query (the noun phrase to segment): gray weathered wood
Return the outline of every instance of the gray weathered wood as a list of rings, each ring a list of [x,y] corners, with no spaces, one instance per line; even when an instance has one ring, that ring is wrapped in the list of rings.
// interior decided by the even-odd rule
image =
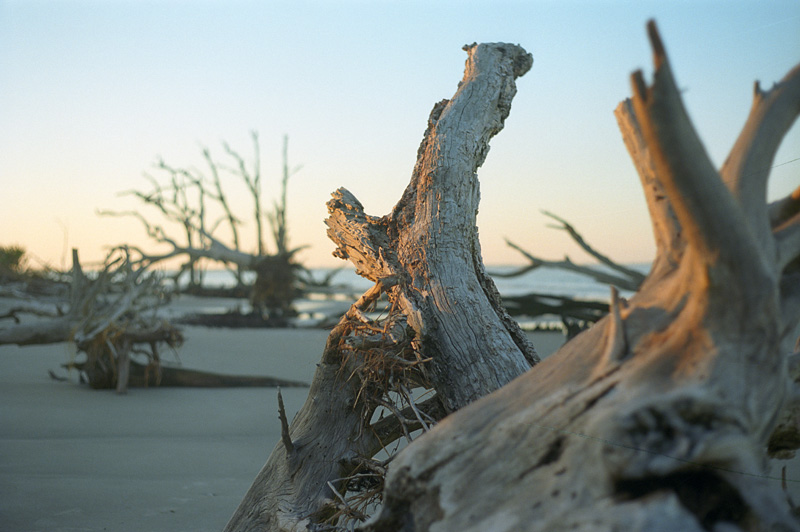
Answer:
[[[385,485],[383,509],[364,530],[553,531],[564,530],[607,531],[799,530],[800,523],[791,513],[778,479],[764,477],[771,442],[783,430],[782,453],[797,447],[798,354],[789,356],[800,319],[798,268],[800,219],[795,215],[777,226],[769,221],[762,187],[778,143],[800,109],[797,68],[768,93],[758,93],[752,116],[721,175],[712,166],[686,114],[655,24],[648,25],[656,67],[653,83],[647,86],[640,72],[633,75],[634,98],[618,114],[624,136],[644,183],[658,247],[654,268],[637,294],[628,301],[612,295],[612,313],[511,384],[460,410],[402,451],[391,465]],[[754,178],[757,199],[747,195]]]
[[[767,206],[763,192],[776,146],[800,110],[797,68],[766,94],[758,91],[751,118],[722,171],[715,171],[686,113],[655,24],[648,25],[657,70],[651,85],[638,72],[632,77],[634,97],[616,109],[623,137],[641,177],[658,246],[653,268],[637,293],[627,302],[612,289],[609,315],[511,383],[507,382],[538,360],[502,307],[481,263],[474,219],[479,196],[475,172],[487,154],[489,138],[502,127],[514,89],[513,80],[530,67],[530,59],[518,46],[493,45],[470,46],[465,76],[454,98],[434,106],[411,182],[393,211],[385,217],[368,216],[353,194],[340,188],[329,203],[329,236],[338,245],[335,254],[354,263],[362,275],[377,282],[331,333],[307,401],[255,481],[226,530],[322,530],[338,524],[334,515],[346,505],[340,481],[361,459],[372,457],[382,439],[408,431],[390,418],[371,424],[359,416],[358,356],[344,356],[345,346],[373,346],[374,339],[349,337],[369,303],[384,292],[413,335],[413,348],[431,361],[430,382],[451,416],[411,443],[388,464],[381,508],[362,531],[556,531],[560,530],[721,531],[799,530],[800,526],[781,493],[779,480],[764,477],[768,456],[789,456],[800,444],[800,351],[794,343],[800,331],[800,193]]]
[[[479,196],[479,185],[476,172],[488,153],[490,138],[501,130],[516,89],[514,80],[532,66],[532,57],[519,47],[507,44],[482,44],[464,47],[469,56],[463,79],[452,99],[438,102],[431,113],[411,181],[400,200],[389,215],[381,218],[366,215],[360,203],[347,190],[339,189],[329,204],[328,235],[338,246],[335,255],[352,260],[362,275],[373,280],[391,276],[400,280],[393,292],[428,355],[433,358],[432,377],[436,389],[450,410],[455,410],[506,384],[538,361],[535,351],[517,325],[502,308],[496,288],[483,267],[476,225]]]
[[[496,288],[483,269],[475,224],[479,197],[476,171],[487,155],[489,139],[501,130],[516,89],[514,80],[529,70],[533,59],[520,47],[507,44],[483,44],[464,47],[468,56],[463,80],[452,99],[438,102],[431,113],[410,184],[391,213],[381,218],[367,215],[356,198],[345,189],[338,189],[329,203],[328,234],[337,246],[336,255],[355,264],[360,274],[376,282],[376,286],[351,308],[329,337],[308,398],[288,430],[291,442],[279,442],[226,528],[227,532],[303,530],[329,521],[341,507],[342,480],[359,460],[369,459],[390,442],[409,431],[402,425],[389,426],[391,416],[372,424],[362,416],[358,401],[361,390],[355,375],[364,359],[343,354],[346,350],[370,345],[372,341],[349,334],[364,319],[362,311],[383,292],[389,297],[416,353],[430,363],[428,373],[438,396],[435,402],[409,406],[408,416],[417,416],[424,427],[420,412],[427,412],[436,418],[436,403],[443,403],[446,410],[455,410],[508,383],[539,360],[523,333],[502,308]]]

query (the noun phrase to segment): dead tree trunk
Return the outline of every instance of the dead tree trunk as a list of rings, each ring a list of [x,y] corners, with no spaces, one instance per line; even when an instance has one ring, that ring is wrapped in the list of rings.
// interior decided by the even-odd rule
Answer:
[[[335,255],[352,261],[360,274],[373,280],[394,279],[397,284],[392,293],[432,362],[432,378],[434,386],[449,410],[455,410],[502,386],[538,362],[538,357],[524,335],[502,307],[494,284],[484,270],[476,226],[479,197],[479,185],[476,172],[488,153],[490,138],[501,130],[516,90],[514,79],[528,71],[532,64],[532,57],[519,47],[504,44],[465,47],[469,55],[464,78],[452,100],[444,100],[436,104],[430,116],[410,184],[390,215],[379,219],[366,215],[360,203],[346,189],[338,189],[329,203],[328,235],[338,246]]]
[[[529,70],[533,59],[521,47],[506,44],[465,46],[468,56],[464,78],[453,98],[439,102],[432,110],[409,187],[391,213],[381,218],[369,216],[351,193],[340,188],[329,203],[328,234],[338,247],[335,254],[354,263],[360,273],[377,284],[355,304],[330,335],[307,400],[290,427],[285,423],[284,440],[277,445],[225,530],[231,531],[298,530],[336,524],[339,517],[363,518],[344,496],[360,478],[376,479],[379,493],[382,464],[372,459],[381,450],[414,430],[507,384],[539,359],[514,321],[502,310],[498,293],[483,268],[475,223],[479,196],[476,171],[487,155],[489,139],[501,130],[516,89],[514,80]],[[392,302],[392,310],[381,330],[361,312],[384,292]],[[417,404],[406,389],[417,386],[435,388],[436,398]],[[405,410],[391,404],[387,391],[403,392],[409,403]],[[397,413],[382,420],[373,419],[379,405]]]
[[[770,209],[766,202],[767,177],[777,147],[800,110],[800,66],[767,93],[757,88],[749,120],[721,171],[714,170],[686,114],[655,24],[648,25],[657,70],[649,87],[638,72],[632,76],[634,96],[616,111],[624,136],[645,188],[659,250],[652,271],[636,295],[626,302],[612,292],[612,313],[515,382],[459,411],[402,452],[390,466],[381,514],[364,530],[554,531],[563,530],[732,530],[799,530],[800,526],[781,493],[780,480],[763,477],[768,454],[797,448],[797,353],[793,354],[800,313],[800,192]]]

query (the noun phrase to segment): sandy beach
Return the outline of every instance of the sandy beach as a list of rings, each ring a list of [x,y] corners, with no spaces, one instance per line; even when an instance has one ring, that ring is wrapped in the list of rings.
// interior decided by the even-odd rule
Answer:
[[[26,347],[0,346],[0,530],[12,532],[114,531],[118,532],[221,531],[279,438],[275,388],[184,389],[168,388],[131,389],[124,397],[112,391],[95,391],[77,383],[77,376],[60,368],[71,356],[66,344]],[[236,374],[269,375],[310,382],[328,332],[312,329],[277,329],[243,330],[184,327],[186,341],[177,354],[185,367]],[[560,333],[531,333],[531,338],[541,355],[547,356],[564,341]],[[307,394],[306,387],[282,390],[289,418],[302,406]],[[48,377],[48,369],[69,378],[68,382],[57,382]],[[191,307],[192,299],[178,300],[178,311]],[[800,478],[795,472],[789,478]]]
[[[70,382],[54,382],[48,375],[48,369],[67,374],[58,368],[71,357],[65,345],[22,347],[0,346],[0,526],[3,531],[221,531],[278,439],[277,404],[275,388],[189,389],[132,389],[123,397],[111,391],[96,391],[77,383],[77,375],[69,375]],[[187,342],[179,352],[184,366],[237,374],[278,375],[309,381],[327,334],[322,330],[223,330],[186,327]],[[304,388],[282,390],[290,417],[301,406],[308,391]]]
[[[60,368],[72,356],[66,343],[40,346],[0,346],[0,530],[12,532],[114,531],[118,532],[221,531],[279,438],[276,389],[269,388],[188,389],[184,388],[133,388],[123,397],[112,391],[97,391],[78,383],[78,376]],[[328,333],[317,329],[226,329],[185,326],[186,341],[177,354],[183,367],[242,375],[269,375],[310,382]],[[289,419],[305,402],[307,388],[292,388],[282,390]],[[559,333],[541,333],[537,347],[542,353],[556,349],[562,339]],[[183,296],[170,309],[176,313],[190,311],[197,301]],[[47,375],[50,369],[69,380],[57,383]],[[173,357],[165,356],[165,362],[175,362]]]

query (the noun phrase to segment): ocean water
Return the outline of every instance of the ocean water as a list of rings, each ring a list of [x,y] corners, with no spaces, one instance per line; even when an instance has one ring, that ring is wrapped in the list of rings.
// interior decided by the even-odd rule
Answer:
[[[492,276],[501,295],[508,296],[517,296],[532,293],[562,296],[585,300],[608,301],[610,296],[610,287],[595,281],[589,277],[573,272],[550,268],[541,268],[511,278]],[[310,324],[321,319],[325,316],[341,315],[353,300],[373,285],[372,281],[359,276],[352,267],[347,267],[335,271],[331,283],[335,288],[335,295],[318,295],[296,301],[295,306],[301,315],[300,324]],[[236,281],[230,272],[223,270],[209,270],[204,273],[204,285],[233,287]],[[314,279],[320,280],[336,270],[331,268],[311,269],[311,274]],[[485,267],[490,274],[512,272],[520,268],[515,266]],[[547,315],[526,321],[526,325],[561,321]],[[645,274],[649,271],[650,264],[628,264],[625,266]],[[252,281],[254,275],[250,274],[245,276],[245,281]],[[621,295],[628,297],[631,292],[621,291]],[[246,303],[240,303],[239,308],[246,310]],[[610,271],[600,266],[592,266],[595,268]],[[214,311],[221,310],[215,306]]]
[[[515,271],[520,268],[516,266],[498,266],[485,268],[492,277],[501,295],[513,296],[536,293],[567,296],[580,299],[593,299],[606,301],[609,297],[610,291],[608,285],[598,283],[589,277],[573,272],[549,268],[540,268],[515,277],[502,277],[491,274],[498,273],[507,273]],[[341,284],[355,288],[361,292],[372,286],[372,282],[357,275],[354,269],[350,268],[337,272],[333,279],[333,284]],[[645,274],[649,271],[650,264],[628,264],[627,267]],[[319,279],[332,270],[328,269],[312,270],[312,275]],[[602,271],[611,272],[608,268],[592,266]]]

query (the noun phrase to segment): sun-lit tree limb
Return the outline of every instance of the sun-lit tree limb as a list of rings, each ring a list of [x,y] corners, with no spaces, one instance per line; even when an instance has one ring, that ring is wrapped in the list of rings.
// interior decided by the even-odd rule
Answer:
[[[758,225],[752,228],[760,245],[769,245],[772,228],[764,211],[769,207],[766,202],[768,179],[775,155],[782,140],[800,113],[800,65],[791,71],[768,91],[763,91],[757,81],[754,87],[753,104],[745,126],[720,171],[723,180],[739,203],[744,213],[748,215],[748,219],[758,220]]]
[[[652,268],[653,271],[658,271],[663,266],[668,270],[674,268],[684,250],[684,240],[680,238],[680,225],[655,170],[655,164],[649,147],[643,136],[631,99],[626,99],[619,104],[614,112],[622,137],[639,177],[650,215],[656,247],[660,252]]]

